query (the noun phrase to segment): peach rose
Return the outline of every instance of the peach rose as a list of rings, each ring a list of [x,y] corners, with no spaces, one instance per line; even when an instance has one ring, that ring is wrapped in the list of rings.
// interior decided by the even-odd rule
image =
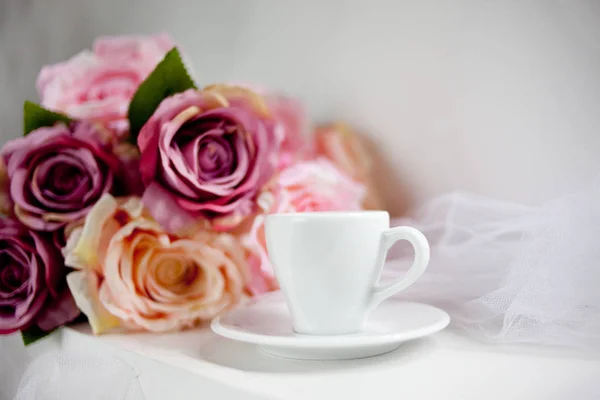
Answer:
[[[315,160],[300,162],[282,170],[259,196],[256,202],[263,213],[256,216],[248,233],[243,238],[244,245],[251,255],[247,258],[252,269],[259,270],[262,275],[274,280],[273,270],[268,258],[264,228],[264,222],[266,214],[291,212],[328,211],[352,211],[361,209],[365,193],[364,185],[351,179],[339,170],[335,165],[325,158],[319,158]]]
[[[94,333],[99,334],[117,326],[159,332],[185,329],[212,318],[244,298],[246,284],[250,281],[248,272],[245,268],[244,251],[232,235],[225,234],[215,235],[202,232],[191,238],[177,238],[168,234],[146,212],[139,198],[116,199],[109,195],[104,195],[88,214],[83,226],[73,229],[63,250],[66,264],[79,270],[68,274],[67,281],[78,306],[88,317]]]
[[[363,139],[353,131],[346,124],[338,122],[333,124],[320,126],[315,129],[314,136],[314,149],[317,157],[324,157],[330,160],[339,168],[354,180],[365,184],[367,188],[367,192],[365,196],[364,206],[369,209],[382,209],[382,203],[373,181],[373,159],[365,144]]]

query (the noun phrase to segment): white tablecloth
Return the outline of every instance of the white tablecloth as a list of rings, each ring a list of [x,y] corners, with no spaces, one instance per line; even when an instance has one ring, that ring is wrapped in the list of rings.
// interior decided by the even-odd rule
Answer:
[[[27,356],[33,357],[56,350],[66,356],[91,356],[117,360],[135,371],[132,376],[148,400],[167,398],[243,399],[394,399],[499,399],[561,399],[600,399],[600,360],[553,349],[526,346],[512,347],[491,347],[475,343],[447,331],[425,339],[412,342],[387,355],[359,360],[332,362],[312,362],[280,359],[262,353],[255,347],[222,339],[204,329],[169,335],[135,335],[92,337],[83,326],[80,330],[66,329],[27,350]],[[10,389],[14,390],[18,372],[25,364],[22,358],[2,367],[2,395],[7,396]],[[17,338],[2,339],[2,350],[11,341],[13,355],[17,357]],[[6,386],[6,369],[14,382]],[[104,382],[110,388],[111,382]]]

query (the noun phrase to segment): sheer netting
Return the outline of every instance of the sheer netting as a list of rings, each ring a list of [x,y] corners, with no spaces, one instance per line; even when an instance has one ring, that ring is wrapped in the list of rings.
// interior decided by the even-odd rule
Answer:
[[[62,351],[51,350],[30,360],[25,357],[13,358],[0,369],[7,373],[15,361],[25,360],[28,364],[20,380],[14,400],[60,399],[64,400],[77,399],[112,400],[116,399],[131,400],[145,400],[135,369],[118,358],[99,352],[75,351],[66,350]],[[8,385],[12,385],[17,375],[1,378],[6,382],[7,386],[2,398],[12,398]]]
[[[399,295],[412,300],[422,301],[437,305],[448,311],[452,318],[453,327],[485,341],[504,343],[531,343],[564,346],[600,352],[600,210],[600,186],[590,190],[566,197],[538,208],[534,208],[464,193],[454,193],[437,198],[424,206],[411,218],[396,220],[393,225],[410,225],[422,230],[429,240],[432,249],[431,262],[428,270],[418,282]],[[400,275],[409,265],[411,254],[403,247],[395,251],[387,265],[384,277],[391,278]]]

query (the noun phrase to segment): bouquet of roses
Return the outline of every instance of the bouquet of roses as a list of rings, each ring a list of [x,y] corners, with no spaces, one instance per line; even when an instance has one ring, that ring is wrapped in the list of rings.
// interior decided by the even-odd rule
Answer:
[[[0,156],[0,205],[5,216],[0,221],[0,335],[21,331],[26,345],[85,314],[95,334],[115,330],[172,331],[196,326],[249,297],[277,288],[266,252],[263,223],[267,213],[376,208],[379,202],[370,182],[370,160],[359,138],[341,123],[312,128],[297,100],[250,85],[214,84],[200,89],[188,73],[179,52],[165,34],[152,37],[109,37],[96,40],[92,51],[85,51],[65,62],[42,68],[36,83],[42,104],[24,103],[24,136],[4,144]]]

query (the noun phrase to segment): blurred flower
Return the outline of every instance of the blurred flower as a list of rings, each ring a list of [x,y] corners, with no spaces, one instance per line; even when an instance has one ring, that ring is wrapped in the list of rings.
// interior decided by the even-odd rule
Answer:
[[[279,156],[278,169],[283,169],[298,161],[308,157],[311,149],[309,139],[310,122],[302,105],[298,100],[291,97],[264,89],[256,91],[263,96],[272,115],[276,122],[275,131],[275,136],[279,145]]]
[[[364,142],[360,137],[345,124],[341,123],[336,123],[329,125],[324,125],[316,128],[314,134],[314,149],[317,157],[325,157],[330,160],[340,169],[353,179],[366,185],[367,191],[364,204],[367,209],[382,209],[382,203],[373,181],[373,159]]]
[[[109,128],[120,134],[125,134],[128,130],[127,113],[130,101],[140,84],[162,59],[167,51],[175,46],[166,34],[146,37],[130,36],[110,36],[97,39],[92,52],[84,51],[65,62],[43,67],[37,79],[37,88],[43,105],[50,109],[61,112],[78,119],[88,119],[103,123]]]
[[[0,335],[30,328],[35,326],[44,331],[49,331],[72,320],[78,316],[79,312],[65,283],[65,268],[60,253],[54,246],[51,236],[33,232],[13,218],[0,218]]]
[[[311,152],[311,144],[309,139],[310,129],[310,122],[303,106],[299,100],[271,90],[259,85],[237,82],[239,83],[231,83],[232,86],[242,87],[258,94],[263,97],[276,123],[275,132],[275,136],[279,146],[279,158],[278,169],[284,168],[295,162],[309,157]]]
[[[27,136],[9,141],[2,149],[2,154],[10,181],[10,193],[14,206],[14,214],[26,225],[33,229],[45,231],[52,231],[85,216],[90,207],[105,193],[111,190],[115,181],[122,177],[125,166],[112,152],[112,144],[105,141],[104,133],[99,126],[84,122],[67,125],[62,124],[37,129]],[[136,187],[136,183],[127,182],[120,186]]]
[[[258,264],[261,273],[265,276],[274,279],[272,268],[268,258],[264,228],[265,214],[291,212],[332,211],[347,211],[360,210],[365,192],[364,185],[351,179],[343,173],[327,159],[320,158],[315,160],[297,163],[281,171],[258,197],[258,205],[263,213],[256,216],[248,234],[244,236],[243,243],[250,252],[249,261],[252,267],[256,269]]]
[[[105,194],[89,213],[83,226],[72,231],[64,251],[66,264],[79,270],[69,274],[67,280],[78,306],[86,314],[95,333],[101,333],[123,324],[129,328],[160,332],[189,328],[202,321],[209,320],[238,302],[245,296],[246,285],[249,281],[248,272],[245,268],[243,250],[232,235],[201,232],[190,238],[177,238],[169,235],[146,213],[139,198],[116,199]]]
[[[228,230],[233,228],[254,211],[256,194],[272,175],[276,168],[278,151],[275,134],[276,122],[263,98],[250,90],[238,87],[220,85],[209,87],[201,91],[189,90],[164,100],[155,113],[143,127],[138,138],[138,144],[141,150],[141,171],[146,190],[143,197],[144,203],[157,221],[169,232],[191,232],[204,220],[209,221],[215,230]]]

